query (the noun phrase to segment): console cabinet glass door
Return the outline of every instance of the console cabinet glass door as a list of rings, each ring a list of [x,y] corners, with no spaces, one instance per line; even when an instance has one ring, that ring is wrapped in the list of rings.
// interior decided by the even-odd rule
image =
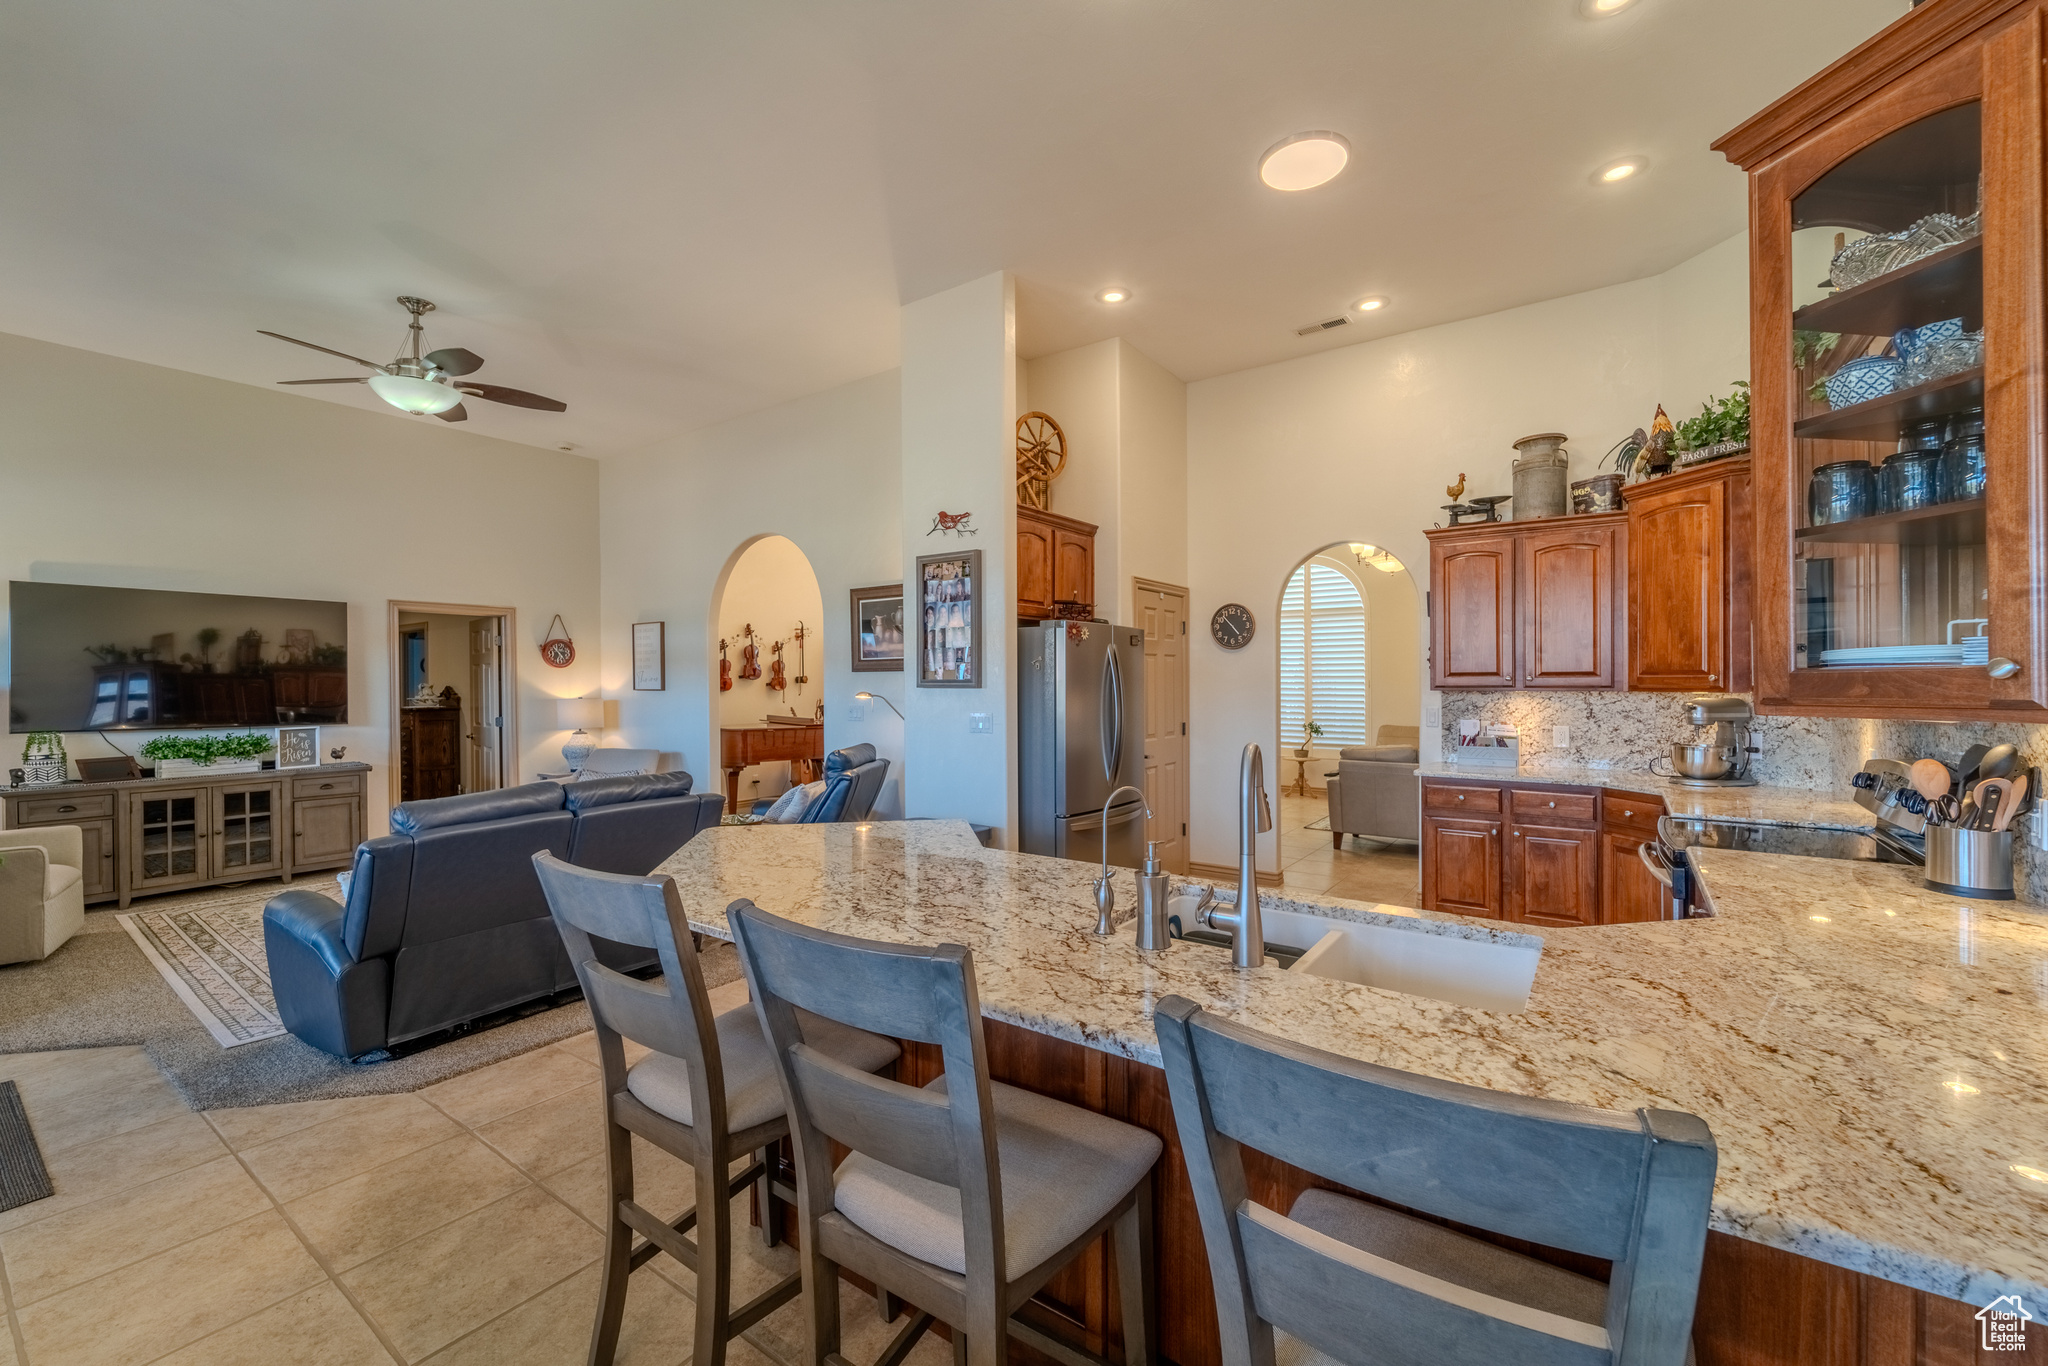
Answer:
[[[1753,179],[1754,434],[1757,472],[1759,701],[1763,709],[1807,714],[2034,717],[2048,698],[2035,655],[2041,607],[2035,596],[2042,446],[2041,71],[2035,20],[1932,60],[1758,170]]]
[[[254,875],[275,871],[283,865],[284,849],[278,822],[281,815],[282,785],[275,783],[214,789],[213,877],[230,877],[244,872]]]
[[[204,881],[211,877],[206,848],[212,812],[207,788],[129,793],[128,838],[131,844],[131,890],[139,892]]]

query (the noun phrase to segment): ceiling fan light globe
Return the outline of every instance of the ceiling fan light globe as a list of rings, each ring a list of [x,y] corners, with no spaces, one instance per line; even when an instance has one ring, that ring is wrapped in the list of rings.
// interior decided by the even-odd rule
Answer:
[[[463,395],[451,386],[430,379],[388,374],[379,374],[369,377],[369,386],[380,398],[395,407],[412,414],[437,414],[452,409],[463,401]]]

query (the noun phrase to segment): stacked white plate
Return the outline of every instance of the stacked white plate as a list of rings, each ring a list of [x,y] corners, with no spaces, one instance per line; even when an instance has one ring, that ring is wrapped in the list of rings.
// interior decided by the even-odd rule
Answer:
[[[1960,665],[1970,662],[1972,647],[1967,641],[1953,645],[1909,645],[1878,647],[1841,648],[1821,651],[1819,657],[1821,665],[1838,667],[1904,665]],[[1988,660],[1988,638],[1969,638],[1985,640],[1974,662],[1983,663]]]

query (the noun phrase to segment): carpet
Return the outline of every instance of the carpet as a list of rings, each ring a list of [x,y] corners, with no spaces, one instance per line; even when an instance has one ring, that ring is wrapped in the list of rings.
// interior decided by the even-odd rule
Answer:
[[[1328,832],[1331,828],[1330,819],[1327,815],[1310,822],[1302,828],[1309,830]]]
[[[0,1213],[53,1195],[53,1188],[30,1125],[15,1081],[0,1082]]]
[[[564,1003],[543,1001],[386,1061],[356,1066],[315,1049],[286,1034],[225,1049],[177,995],[122,926],[114,910],[88,910],[86,929],[42,962],[0,966],[0,1053],[139,1044],[194,1109],[409,1092],[589,1030],[590,1014],[580,999]],[[246,903],[258,908],[282,888],[273,881],[138,900],[129,912],[175,912],[199,904]],[[707,942],[701,959],[707,985],[718,985],[741,976],[736,954],[730,945]],[[325,875],[296,880],[292,885],[332,893]]]
[[[263,902],[248,896],[225,901],[182,906],[176,909],[135,911],[115,917],[174,993],[223,1048],[238,1046],[285,1034],[272,993],[262,928]]]

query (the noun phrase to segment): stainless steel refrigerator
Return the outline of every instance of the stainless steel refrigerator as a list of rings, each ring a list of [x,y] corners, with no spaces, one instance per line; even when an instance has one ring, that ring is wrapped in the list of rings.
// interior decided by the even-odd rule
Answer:
[[[1123,784],[1141,786],[1144,775],[1144,637],[1142,629],[1094,622],[1047,622],[1020,627],[1019,661],[1021,846],[1024,852],[1094,862],[1102,857],[1105,820],[1108,827],[1108,861],[1114,866],[1137,868],[1142,864],[1145,836],[1144,801],[1128,792],[1105,812],[1110,793]]]

